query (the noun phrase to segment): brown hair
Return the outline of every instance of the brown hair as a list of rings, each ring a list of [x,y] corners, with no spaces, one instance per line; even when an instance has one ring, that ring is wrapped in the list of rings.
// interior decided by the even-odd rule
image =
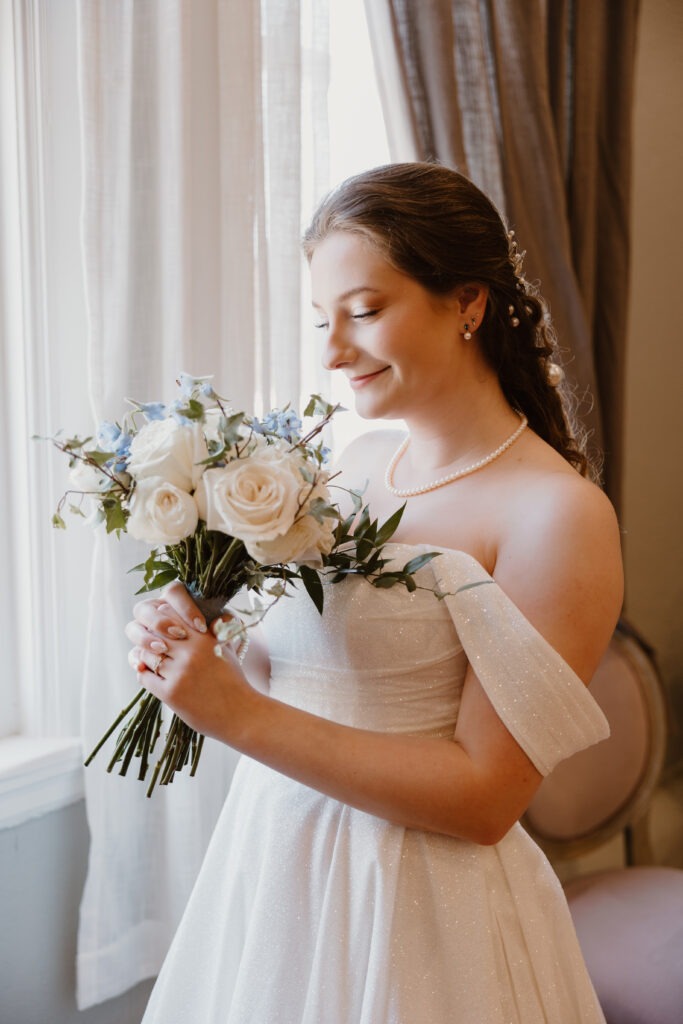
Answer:
[[[564,381],[554,386],[548,379],[549,364],[558,362],[556,341],[545,302],[536,289],[522,277],[520,256],[513,235],[490,200],[468,178],[444,166],[426,163],[407,163],[382,166],[347,179],[323,200],[303,238],[304,251],[309,261],[317,244],[333,231],[350,231],[366,236],[392,266],[413,278],[431,293],[443,295],[474,281],[489,286],[486,312],[476,336],[486,359],[496,373],[508,403],[527,417],[530,427],[583,475],[596,475],[586,456],[585,435],[575,420],[573,395]]]

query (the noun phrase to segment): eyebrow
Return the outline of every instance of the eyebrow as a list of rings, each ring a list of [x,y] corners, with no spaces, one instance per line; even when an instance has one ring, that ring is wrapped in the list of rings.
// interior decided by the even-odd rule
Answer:
[[[362,292],[370,292],[379,294],[380,289],[374,288],[370,286],[357,286],[350,289],[338,296],[337,301],[340,302],[348,299]],[[317,309],[322,308],[314,301],[312,301],[312,306]]]

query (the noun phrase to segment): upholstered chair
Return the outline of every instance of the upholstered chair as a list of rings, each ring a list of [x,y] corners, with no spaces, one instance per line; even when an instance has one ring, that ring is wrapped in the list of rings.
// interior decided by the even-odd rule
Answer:
[[[619,834],[623,835],[624,866],[580,876],[565,883],[566,894],[584,956],[608,1024],[683,1024],[683,870],[654,865],[648,826],[648,808],[662,771],[667,734],[666,702],[654,661],[642,643],[622,624],[618,629],[590,687],[611,723],[611,738],[561,763],[543,783],[525,817],[524,825],[555,864],[590,853]]]

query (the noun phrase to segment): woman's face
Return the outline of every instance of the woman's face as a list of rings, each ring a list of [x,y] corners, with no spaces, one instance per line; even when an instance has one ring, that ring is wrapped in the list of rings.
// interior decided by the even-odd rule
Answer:
[[[463,352],[462,334],[464,315],[456,298],[434,296],[413,279],[392,267],[365,237],[355,233],[338,231],[329,235],[315,248],[311,261],[312,293],[317,325],[324,336],[323,364],[329,369],[339,369],[345,373],[355,394],[356,410],[365,418],[410,418],[410,414],[433,408],[436,401],[442,402],[446,389],[452,389]]]

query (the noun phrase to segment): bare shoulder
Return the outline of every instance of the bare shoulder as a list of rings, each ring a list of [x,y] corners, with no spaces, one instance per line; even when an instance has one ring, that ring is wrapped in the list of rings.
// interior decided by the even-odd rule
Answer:
[[[621,610],[623,595],[623,576],[619,525],[612,505],[601,489],[564,464],[559,468],[531,470],[525,473],[516,489],[499,541],[494,575],[520,608],[584,679],[590,679],[608,643]]]
[[[549,556],[553,551],[559,556],[575,557],[592,546],[607,547],[607,552],[619,549],[619,527],[613,506],[599,486],[581,476],[565,463],[562,468],[554,471],[541,470],[528,472],[518,481],[515,497],[508,507],[509,513],[499,553],[499,563],[520,547],[547,547]]]

